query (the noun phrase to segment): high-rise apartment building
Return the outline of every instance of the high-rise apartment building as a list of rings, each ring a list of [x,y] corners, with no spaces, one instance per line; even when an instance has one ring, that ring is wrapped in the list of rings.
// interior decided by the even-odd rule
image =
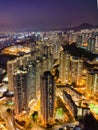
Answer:
[[[83,60],[79,59],[76,57],[72,57],[71,62],[71,81],[76,83],[78,85],[81,83],[82,77],[83,64]]]
[[[78,47],[81,47],[83,42],[82,40],[82,36],[80,34],[77,38],[77,42],[76,43]]]
[[[51,53],[51,46],[44,46],[44,50],[45,49],[43,53],[42,52],[41,64],[42,68],[42,72],[47,71],[51,71],[53,63],[53,55]]]
[[[7,62],[7,67],[8,81],[8,87],[9,91],[14,91],[13,84],[13,74],[14,72],[17,68],[18,64],[17,60],[12,60],[10,61]]]
[[[56,40],[56,41],[53,46],[53,58],[55,59],[59,59],[59,54],[61,49],[61,45],[59,40]]]
[[[53,56],[49,51],[48,53],[48,60],[47,58],[48,62],[47,60],[48,64],[48,70],[51,71],[52,70],[53,62]]]
[[[28,64],[28,83],[29,81],[28,90],[28,95],[29,93],[28,101],[29,101],[36,98],[36,64],[33,62],[29,61]]]
[[[96,39],[95,42],[95,51],[98,52],[98,35],[94,38]]]
[[[88,70],[87,79],[87,92],[90,94],[95,96],[96,94],[98,97],[98,70],[90,70],[89,72]]]
[[[7,68],[8,80],[9,88],[8,86],[9,90],[9,91],[13,91],[13,74],[16,69],[20,66],[24,66],[22,67],[25,68],[27,66],[28,62],[29,61],[31,56],[28,54],[29,55],[25,55],[21,57],[18,57],[14,60],[8,61],[7,64]]]
[[[37,58],[36,61],[36,67],[35,65],[36,69],[35,75],[36,85],[36,92],[39,92],[40,88],[40,77],[42,72],[42,68],[40,60]]]
[[[41,89],[41,113],[43,120],[43,122],[46,126],[48,124],[51,119],[53,122],[54,118],[54,107],[55,93],[55,86],[54,79],[50,72],[48,71],[44,72],[44,73],[41,77],[41,87],[40,85]]]
[[[35,52],[36,50],[36,42],[33,40],[31,40],[30,43],[30,52]]]
[[[36,50],[37,44],[35,40],[34,42],[33,38],[30,42],[30,48],[31,58],[32,62],[34,60],[36,60]]]
[[[47,55],[42,55],[42,72],[49,70],[48,69],[48,59]]]
[[[87,50],[91,52],[94,52],[95,50],[95,38],[92,38],[92,37],[88,39],[88,43]]]
[[[59,60],[60,64],[59,71],[59,77],[62,82],[63,84],[64,82],[64,84],[69,82],[70,80],[70,54],[68,52],[64,52],[63,49],[60,53],[60,57]]]
[[[28,79],[28,75],[27,71],[25,71],[20,69],[16,71],[13,76],[14,91],[15,95],[15,114],[18,114],[22,112],[23,111],[28,111],[28,86],[29,84]]]

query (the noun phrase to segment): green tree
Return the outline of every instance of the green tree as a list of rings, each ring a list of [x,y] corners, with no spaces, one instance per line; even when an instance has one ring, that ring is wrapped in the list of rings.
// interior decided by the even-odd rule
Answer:
[[[37,121],[38,115],[38,111],[34,111],[32,115],[31,116],[32,119],[35,123]]]

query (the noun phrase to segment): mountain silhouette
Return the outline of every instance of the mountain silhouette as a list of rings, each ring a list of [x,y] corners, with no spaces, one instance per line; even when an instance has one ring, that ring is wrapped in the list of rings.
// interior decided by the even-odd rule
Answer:
[[[63,28],[63,31],[67,31],[71,30],[78,31],[85,29],[89,29],[98,28],[98,25],[94,25],[87,23],[83,23],[79,25],[74,27],[67,27]]]

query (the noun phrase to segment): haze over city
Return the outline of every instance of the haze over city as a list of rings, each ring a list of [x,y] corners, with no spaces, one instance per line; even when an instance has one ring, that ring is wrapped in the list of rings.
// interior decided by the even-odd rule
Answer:
[[[64,27],[69,26],[75,26],[85,22],[96,25],[97,23],[98,25],[98,17],[97,0],[55,0],[28,0],[16,0],[0,0],[0,31],[28,31],[35,30],[39,31],[49,29]]]

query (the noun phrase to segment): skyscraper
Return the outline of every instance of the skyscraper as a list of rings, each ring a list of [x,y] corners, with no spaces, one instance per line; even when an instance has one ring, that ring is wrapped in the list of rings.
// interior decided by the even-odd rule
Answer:
[[[41,114],[45,125],[46,123],[46,126],[49,122],[49,121],[54,119],[54,106],[55,92],[55,86],[54,79],[50,72],[48,71],[44,72],[44,73],[41,77]]]
[[[27,91],[29,83],[28,80],[28,75],[27,71],[19,70],[18,70],[14,73],[13,78],[14,89],[15,97],[15,114],[18,114],[25,110],[26,111],[28,111],[28,89]]]
[[[71,81],[74,82],[78,85],[81,83],[82,77],[83,64],[83,60],[81,59],[76,58],[78,57],[72,57],[71,62]]]
[[[77,46],[80,47],[81,47],[82,43],[82,36],[79,35],[77,38]]]
[[[53,58],[55,59],[59,59],[59,55],[61,48],[61,44],[59,40],[57,39],[56,39],[54,44],[53,45]]]
[[[35,52],[36,50],[36,42],[33,40],[31,40],[30,43],[30,50],[31,52]]]
[[[8,81],[8,87],[9,91],[14,91],[13,84],[13,74],[15,70],[16,70],[18,65],[17,60],[11,60],[13,61],[8,61],[7,63],[7,67]]]
[[[43,54],[45,55],[42,55],[42,72],[49,70],[48,69],[48,59],[47,55]]]
[[[60,53],[60,56],[59,60],[60,64],[59,71],[59,77],[63,84],[64,83],[68,83],[70,79],[70,54],[68,52],[64,52],[63,49]]]
[[[98,70],[90,70],[89,72],[88,70],[87,79],[87,92],[91,93],[90,94],[95,96],[96,94],[98,97]]]
[[[36,91],[37,93],[40,89],[40,78],[42,69],[41,66],[42,68],[41,64],[40,59],[37,58],[35,64],[36,64],[35,68],[36,67],[35,77],[36,83]]]
[[[88,42],[87,50],[93,52],[95,51],[95,38],[90,38],[89,37]]]
[[[8,78],[8,82],[9,88],[8,86],[9,91],[13,91],[14,90],[13,87],[13,75],[15,71],[19,66],[23,66],[23,68],[27,66],[27,64],[30,59],[30,55],[26,55],[22,57],[18,57],[14,60],[8,61],[7,64],[7,70]]]
[[[51,71],[53,63],[53,55],[51,53],[51,46],[48,45],[44,47],[45,50],[43,56],[42,64],[44,71],[43,69],[43,73],[45,71]]]
[[[94,38],[96,39],[95,42],[95,49],[97,53],[98,50],[98,35]]]
[[[29,97],[28,99],[30,102],[31,99],[35,99],[36,97],[36,66],[34,62],[33,63],[29,61],[28,64],[28,79],[29,83],[28,88]]]
[[[36,47],[37,45],[35,40],[34,42],[33,38],[30,42],[30,49],[31,55],[31,59],[34,60],[36,59]]]

